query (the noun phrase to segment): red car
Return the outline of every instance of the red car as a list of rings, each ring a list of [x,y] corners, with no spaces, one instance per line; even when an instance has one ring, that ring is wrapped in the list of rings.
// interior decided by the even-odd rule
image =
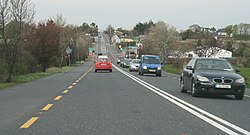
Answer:
[[[112,63],[110,59],[106,56],[98,56],[98,57],[95,63],[95,72],[97,72],[99,70],[110,70],[108,71],[112,72]]]

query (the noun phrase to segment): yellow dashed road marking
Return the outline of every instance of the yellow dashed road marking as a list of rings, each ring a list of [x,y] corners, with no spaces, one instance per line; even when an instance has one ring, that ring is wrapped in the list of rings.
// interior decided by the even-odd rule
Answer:
[[[71,85],[76,85],[78,83],[74,83]]]
[[[80,80],[76,80],[76,83],[80,82],[78,81]]]
[[[63,94],[65,94],[69,92],[69,90],[65,90],[64,92],[63,90]]]
[[[25,129],[30,127],[34,122],[38,120],[39,117],[33,117],[30,119],[19,128]]]
[[[49,104],[42,109],[44,111],[45,111],[49,110],[53,105],[54,104]]]
[[[58,96],[53,100],[57,100],[56,101],[61,99],[62,97],[63,96]]]
[[[74,86],[69,86],[68,89],[72,89],[73,87]]]

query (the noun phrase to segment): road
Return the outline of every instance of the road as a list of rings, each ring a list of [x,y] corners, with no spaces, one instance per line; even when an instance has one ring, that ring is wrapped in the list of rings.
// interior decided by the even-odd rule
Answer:
[[[95,48],[97,52],[107,53],[113,61],[113,73],[105,72],[94,73],[93,61],[86,62],[82,65],[67,72],[58,74],[35,81],[0,91],[0,134],[7,135],[49,135],[53,134],[92,135],[167,135],[171,134],[182,135],[196,135],[200,134],[204,135],[243,134],[250,134],[250,98],[246,96],[242,101],[235,100],[233,96],[208,96],[195,98],[188,94],[181,93],[179,89],[179,76],[164,72],[162,77],[157,77],[149,75],[144,76],[140,76],[135,72],[128,72],[128,69],[122,69],[116,64],[114,59],[118,53],[116,47],[109,44],[106,36],[103,34]],[[245,95],[250,95],[248,90]]]

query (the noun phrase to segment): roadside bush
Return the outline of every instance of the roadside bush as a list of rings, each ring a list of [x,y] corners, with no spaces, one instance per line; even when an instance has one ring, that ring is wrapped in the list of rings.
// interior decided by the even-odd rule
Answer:
[[[245,67],[250,68],[250,57],[247,57],[245,58],[246,62],[244,64]]]
[[[13,73],[14,76],[23,75],[28,73],[28,67],[25,63],[21,62],[20,62],[16,63],[16,64],[13,71],[14,75]]]

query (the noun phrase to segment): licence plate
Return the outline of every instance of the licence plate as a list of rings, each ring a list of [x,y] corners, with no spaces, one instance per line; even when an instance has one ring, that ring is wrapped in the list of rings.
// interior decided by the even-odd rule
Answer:
[[[214,86],[217,88],[221,88],[230,89],[231,87],[231,85],[218,85]]]
[[[102,66],[106,66],[108,64],[101,64]]]
[[[149,70],[149,72],[156,72],[156,70]]]

